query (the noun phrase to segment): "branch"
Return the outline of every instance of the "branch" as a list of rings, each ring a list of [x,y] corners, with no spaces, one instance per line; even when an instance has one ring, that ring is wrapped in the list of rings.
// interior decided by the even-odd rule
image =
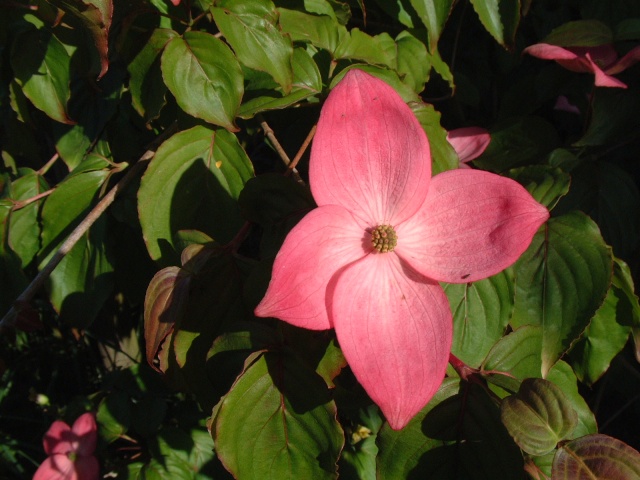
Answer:
[[[274,132],[261,115],[258,115],[258,120],[266,136],[270,140],[274,147],[276,151],[287,167],[289,167],[292,163],[290,159],[284,150],[275,136]],[[297,182],[304,185],[304,182],[301,178],[298,171],[292,166],[291,171],[292,175]]]
[[[314,125],[305,139],[299,150],[294,158],[288,166],[284,176],[286,176],[292,173],[297,170],[295,168],[303,155],[314,136],[316,131],[317,125]]]
[[[16,306],[29,302],[51,274],[55,268],[91,226],[113,202],[118,194],[143,170],[154,155],[157,148],[163,141],[175,131],[176,127],[172,125],[153,141],[149,148],[130,169],[127,173],[100,201],[71,233],[45,266],[16,300],[8,312],[0,321],[0,330],[4,327],[13,327],[18,317]]]

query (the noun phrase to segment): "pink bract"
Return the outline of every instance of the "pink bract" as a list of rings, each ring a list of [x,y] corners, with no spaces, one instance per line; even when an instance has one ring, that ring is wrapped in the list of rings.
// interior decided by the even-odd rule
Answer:
[[[62,421],[55,421],[48,430],[43,439],[44,450],[50,456],[40,465],[33,478],[35,480],[94,480],[99,478],[99,462],[93,454],[97,443],[97,427],[94,415],[90,413],[86,413],[77,418],[72,427]]]
[[[459,158],[461,168],[468,168],[465,164],[480,156],[487,148],[491,140],[489,132],[485,129],[478,127],[466,127],[448,131],[447,140],[452,146],[456,152]]]
[[[625,70],[640,60],[640,46],[629,51],[624,57],[620,58],[612,45],[608,44],[590,47],[564,47],[543,43],[528,46],[523,52],[542,59],[555,61],[566,69],[577,72],[592,72],[595,76],[595,86],[608,87],[627,88],[626,84],[612,76]]]
[[[290,232],[276,258],[268,291],[254,312],[260,317],[276,317],[297,326],[317,330],[334,328],[344,354],[357,379],[381,409],[393,429],[402,429],[431,399],[444,378],[452,341],[452,313],[439,281],[464,283],[492,276],[513,263],[526,250],[538,228],[548,219],[548,211],[534,200],[525,189],[513,180],[477,170],[455,170],[431,177],[431,159],[428,139],[412,111],[388,84],[360,70],[350,70],[329,95],[323,107],[311,151],[310,186],[318,206]],[[380,252],[372,246],[372,232],[381,225],[390,225],[397,234],[397,245],[390,252]]]

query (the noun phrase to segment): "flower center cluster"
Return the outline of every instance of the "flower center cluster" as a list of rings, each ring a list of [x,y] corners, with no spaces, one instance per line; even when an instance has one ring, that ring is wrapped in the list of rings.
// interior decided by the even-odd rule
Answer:
[[[394,229],[391,225],[379,225],[371,231],[371,244],[374,249],[381,253],[392,252],[397,244],[397,235]]]

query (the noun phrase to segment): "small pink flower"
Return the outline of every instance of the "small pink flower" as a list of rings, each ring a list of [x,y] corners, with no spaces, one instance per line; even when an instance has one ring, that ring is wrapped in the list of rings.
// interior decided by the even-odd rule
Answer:
[[[452,146],[458,155],[460,163],[460,168],[470,168],[465,164],[480,156],[487,148],[491,140],[490,134],[485,129],[478,127],[466,127],[448,131],[447,140]]]
[[[640,60],[640,46],[633,49],[622,58],[618,58],[618,54],[611,44],[589,47],[564,47],[543,43],[528,46],[523,52],[545,60],[553,60],[565,68],[575,72],[592,72],[595,76],[595,86],[607,87],[627,88],[626,84],[612,76],[625,70]]]
[[[317,330],[334,328],[344,354],[357,379],[382,410],[392,428],[401,429],[431,398],[443,380],[452,342],[452,316],[446,295],[438,282],[466,283],[485,278],[507,268],[526,250],[539,226],[547,220],[548,212],[517,182],[485,171],[456,169],[431,177],[431,159],[428,139],[413,113],[388,84],[360,70],[351,70],[329,95],[322,109],[312,147],[309,173],[311,190],[318,206],[289,233],[276,258],[268,291],[254,312],[260,317],[276,317],[297,326]]]
[[[97,427],[94,415],[90,413],[86,413],[77,418],[72,427],[62,421],[55,421],[48,430],[43,439],[44,451],[50,456],[40,465],[32,480],[94,480],[99,478],[99,462],[93,454],[95,450],[97,441]]]

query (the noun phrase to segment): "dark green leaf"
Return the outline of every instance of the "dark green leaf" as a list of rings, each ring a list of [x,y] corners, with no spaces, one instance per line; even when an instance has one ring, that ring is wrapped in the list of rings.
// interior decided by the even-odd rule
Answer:
[[[537,201],[545,206],[550,210],[552,210],[561,197],[567,194],[571,180],[570,175],[558,168],[542,165],[533,165],[531,166],[523,167],[509,171],[507,175],[522,184]]]
[[[501,405],[501,420],[517,444],[526,452],[533,455],[543,455],[553,450],[559,442],[565,439],[574,429],[578,421],[577,415],[570,402],[564,395],[561,389],[550,382],[542,379],[530,379],[523,381],[517,394],[504,399]]]
[[[168,42],[177,35],[176,31],[165,29],[155,29],[141,50],[129,65],[128,69],[130,76],[130,91],[134,108],[147,122],[158,117],[165,103],[165,95],[167,88],[163,81],[160,65],[161,54]]]
[[[485,392],[475,385],[460,384],[458,380],[447,378],[430,403],[401,431],[393,431],[385,424],[378,435],[378,444],[380,451],[378,458],[378,479],[383,480],[409,479],[450,480],[462,478],[471,478],[480,480],[521,479],[523,465],[521,453],[500,422],[498,408]]]
[[[565,24],[553,30],[543,41],[544,43],[566,47],[588,47],[609,44],[613,43],[613,34],[608,26],[597,20],[576,20]]]
[[[529,324],[540,325],[542,329],[542,371],[543,377],[582,333],[601,304],[609,287],[613,264],[611,251],[603,241],[596,225],[582,213],[576,212],[559,217],[552,218],[535,236],[529,248],[515,265],[516,291],[515,309],[511,323],[515,328]]]
[[[632,40],[636,40],[640,39],[640,18],[627,18],[618,24],[615,29],[615,40],[618,41]]]
[[[162,55],[161,68],[165,83],[175,97],[178,104],[188,114],[214,124],[222,126],[232,131],[237,131],[234,121],[244,91],[242,71],[232,51],[222,41],[207,33],[191,31],[184,34],[183,38],[173,38],[166,46]]]
[[[503,335],[508,323],[513,307],[514,296],[513,273],[508,269],[500,273],[480,281],[468,284],[445,284],[444,288],[450,303],[454,322],[454,335],[452,349],[452,353],[470,366],[478,367],[491,348]]]
[[[236,200],[246,181],[253,176],[251,163],[234,135],[225,130],[197,126],[173,136],[159,147],[142,180],[138,195],[140,220],[148,250],[152,258],[166,265],[177,263],[179,253],[174,248],[173,243],[176,232],[186,229],[196,229],[206,233],[221,244],[230,241],[242,225],[242,221]]]
[[[12,66],[15,72],[17,82],[23,88],[23,92],[36,107],[58,122],[69,124],[74,124],[73,120],[69,117],[67,105],[70,97],[70,67],[71,59],[61,42],[53,35],[43,30],[34,31],[30,30],[21,34],[15,41],[11,57]]]
[[[290,92],[293,80],[292,61],[293,49],[291,39],[279,30],[277,24],[278,15],[274,5],[270,0],[255,0],[251,2],[239,2],[235,0],[223,0],[216,3],[216,7],[211,9],[215,22],[227,41],[231,44],[240,62],[251,68],[269,73],[282,88],[286,95]]]
[[[596,434],[583,437],[568,443],[558,450],[554,459],[552,480],[577,480],[588,479],[611,480],[640,478],[640,454],[635,450],[620,440],[601,434]]]
[[[553,126],[541,118],[535,117],[522,117],[502,122],[491,129],[491,142],[483,154],[473,162],[479,168],[496,172],[502,172],[518,166],[534,163],[540,163],[548,153],[552,151],[559,142],[558,136]]]
[[[119,391],[115,391],[108,394],[100,403],[97,410],[96,417],[99,428],[99,434],[101,438],[109,444],[117,440],[129,430],[131,422],[131,403],[129,397],[125,392]]]
[[[227,469],[237,478],[254,478],[278,480],[284,478],[335,479],[337,475],[336,463],[344,441],[343,432],[336,418],[336,408],[324,381],[294,358],[268,353],[261,356],[241,374],[230,391],[215,408],[211,429],[218,456]],[[243,448],[237,448],[237,439],[243,439]]]
[[[623,258],[629,258],[638,247],[640,236],[640,193],[634,180],[629,174],[615,165],[607,162],[585,162],[580,166],[572,171],[572,187],[567,196],[561,199],[554,213],[560,214],[576,209],[583,211],[593,219],[598,225],[606,242],[612,246],[615,254]]]

